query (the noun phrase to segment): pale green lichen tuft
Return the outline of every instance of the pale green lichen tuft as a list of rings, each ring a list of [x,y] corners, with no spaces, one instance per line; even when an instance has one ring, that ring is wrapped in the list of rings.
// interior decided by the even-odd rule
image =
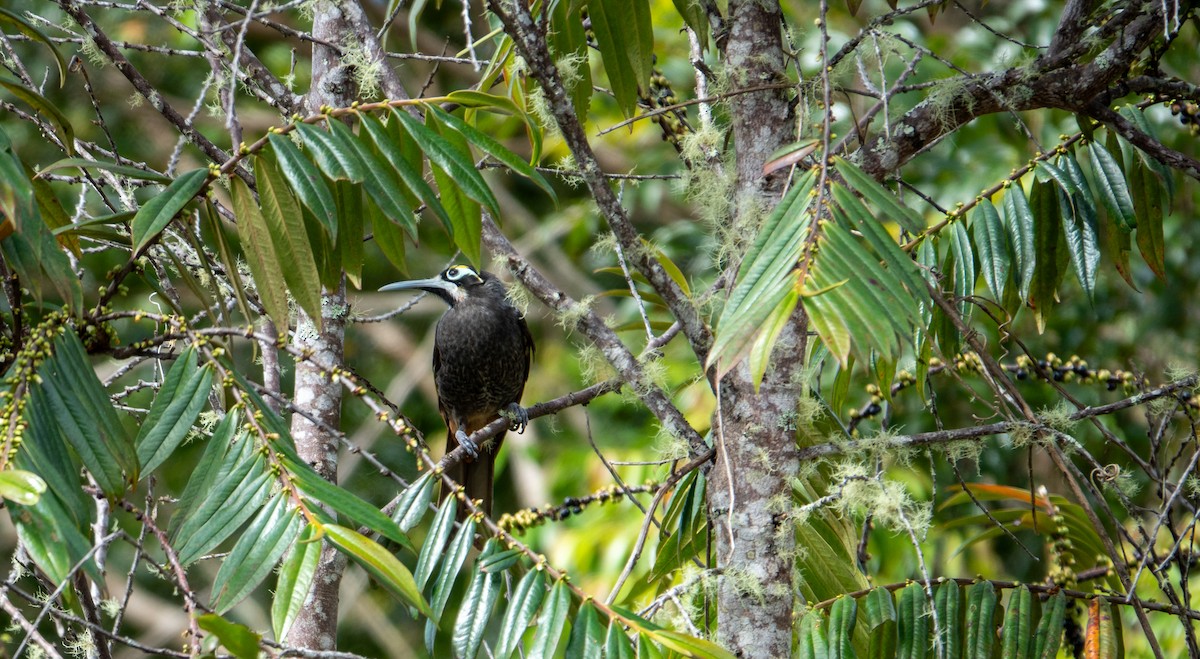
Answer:
[[[356,39],[347,39],[341,45],[343,52],[342,60],[345,65],[351,67],[359,98],[373,98],[381,95],[381,83],[383,72],[383,64],[381,60],[373,56],[371,52]]]
[[[1069,404],[1063,402],[1053,408],[1043,408],[1039,414],[1040,420],[1047,426],[1058,432],[1069,435],[1076,423],[1071,417],[1074,411]]]

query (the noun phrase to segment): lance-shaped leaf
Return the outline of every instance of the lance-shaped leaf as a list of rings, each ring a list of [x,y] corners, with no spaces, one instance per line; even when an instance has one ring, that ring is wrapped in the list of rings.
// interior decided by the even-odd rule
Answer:
[[[571,600],[571,590],[565,581],[560,580],[553,587],[538,622],[538,627],[533,642],[527,655],[531,659],[549,659],[555,656],[555,651],[563,632]]]
[[[708,365],[719,364],[721,374],[732,369],[744,355],[767,318],[795,285],[794,266],[801,253],[811,223],[807,212],[813,198],[809,197],[816,179],[812,172],[805,172],[781,200],[766,221],[743,259],[735,285],[718,320],[715,340],[708,359]]]
[[[973,305],[966,299],[973,295],[976,277],[974,252],[971,247],[970,238],[964,221],[957,221],[950,227],[950,235],[951,253],[954,258],[954,284],[955,296],[960,299],[959,312],[965,321],[969,319]]]
[[[398,120],[400,125],[417,144],[436,170],[440,170],[452,178],[466,196],[488,209],[496,217],[500,217],[499,205],[494,195],[480,174],[475,168],[469,153],[458,148],[446,136],[441,135],[432,128],[424,125],[404,112],[393,110],[392,120]]]
[[[256,518],[252,520],[222,564],[214,581],[212,589],[212,608],[218,613],[223,613],[247,596],[269,574],[292,543],[301,528],[297,509],[289,506],[286,494],[281,492],[262,508]]]
[[[961,591],[957,582],[951,579],[941,583],[935,593],[935,609],[937,616],[938,626],[936,647],[938,651],[937,655],[938,659],[954,659],[961,656],[962,644],[962,621],[963,613]]]
[[[333,545],[365,569],[383,587],[402,601],[417,608],[420,612],[432,619],[437,618],[421,594],[407,568],[393,555],[378,544],[354,530],[334,524],[327,524],[322,527],[325,535]]]
[[[976,249],[985,282],[996,301],[1002,300],[1004,288],[1008,278],[1010,264],[1008,238],[999,215],[990,199],[983,199],[978,205],[973,215],[972,228]]]
[[[429,504],[432,500],[435,483],[432,472],[426,472],[402,492],[394,513],[392,517],[402,531],[407,532],[418,524],[427,512]]]
[[[592,0],[588,5],[588,14],[599,50],[618,106],[626,117],[632,116],[640,92],[649,92],[648,80],[651,72],[653,41],[653,28],[648,0]]]
[[[450,230],[451,220],[437,195],[421,175],[421,163],[418,155],[416,166],[405,150],[405,145],[399,142],[405,141],[411,144],[416,144],[412,139],[398,130],[391,130],[400,125],[400,121],[393,117],[386,128],[376,117],[364,113],[361,120],[363,128],[374,147],[390,165],[410,192]],[[411,213],[404,216],[387,219],[403,228],[415,240],[417,236],[415,220]]]
[[[1034,252],[1036,261],[1030,296],[1039,330],[1043,330],[1045,321],[1050,310],[1054,306],[1059,273],[1058,269],[1060,258],[1060,234],[1063,233],[1057,187],[1052,182],[1036,181],[1033,186],[1030,199],[1030,206],[1034,219]]]
[[[854,631],[857,620],[857,602],[853,597],[846,596],[838,598],[831,607],[828,625],[829,655],[831,659],[852,659],[856,656],[853,646]]]
[[[664,647],[676,653],[696,659],[735,659],[735,655],[713,642],[671,630],[667,629],[653,629],[646,632],[649,637]]]
[[[483,571],[477,561],[470,584],[462,602],[455,625],[453,637],[453,646],[457,656],[471,658],[476,656],[491,617],[491,613],[502,587],[503,581],[503,573]],[[493,538],[488,540],[480,555],[481,560],[489,556],[497,550],[497,541]]]
[[[58,70],[60,80],[59,87],[64,86],[67,73],[67,63],[65,59],[55,46],[52,40],[37,28],[19,15],[4,8],[0,8],[0,23],[11,25],[31,39],[44,45],[51,53],[55,60]]]
[[[1003,659],[1021,659],[1028,657],[1033,642],[1032,607],[1032,594],[1026,585],[1011,591],[1005,615],[1001,641],[1002,655]]]
[[[428,105],[429,110],[436,114],[441,122],[463,135],[469,142],[511,169],[517,173],[529,179],[543,190],[557,203],[557,198],[552,187],[546,179],[527,162],[486,134],[462,119],[441,109],[435,105]]]
[[[289,324],[287,289],[275,250],[269,226],[247,185],[239,177],[230,178],[234,210],[247,260],[260,299],[280,335],[285,335]]]
[[[200,558],[233,534],[242,524],[259,510],[269,495],[273,479],[266,468],[263,456],[253,449],[253,441],[243,437],[234,450],[233,461],[227,470],[222,464],[206,490],[200,493],[198,504],[193,511],[181,506],[175,515],[185,520],[179,527],[172,541],[181,563],[186,565]],[[201,474],[194,472],[193,479]]]
[[[929,643],[929,631],[930,619],[924,587],[915,581],[902,589],[897,596],[898,606],[898,629],[899,635],[896,658],[901,659],[924,659]]]
[[[580,608],[572,623],[572,631],[566,649],[566,656],[574,658],[589,659],[600,659],[603,654],[605,629],[600,620],[594,602],[585,602]]]
[[[1101,193],[1101,200],[1113,221],[1120,222],[1127,231],[1131,231],[1139,225],[1135,214],[1131,195],[1119,162],[1110,151],[1097,141],[1091,141],[1088,145],[1088,151],[1091,158],[1097,186]]]
[[[1033,637],[1031,658],[1036,659],[1053,659],[1057,656],[1063,635],[1063,629],[1066,607],[1066,597],[1060,589],[1042,605],[1042,614]]]
[[[1099,597],[1095,597],[1089,604],[1087,621],[1084,638],[1084,656],[1090,659],[1114,659],[1124,656],[1120,627],[1120,617],[1114,614],[1113,606]]]
[[[197,621],[200,628],[214,635],[231,654],[238,659],[254,659],[259,656],[260,635],[243,625],[229,621],[216,614],[206,613],[197,617]]]
[[[328,506],[338,513],[399,544],[410,551],[415,551],[410,540],[389,517],[381,512],[378,508],[349,491],[327,481],[308,465],[298,458],[290,447],[285,449],[281,443],[275,445],[288,455],[283,462],[296,483],[304,493],[318,502]]]
[[[997,599],[993,585],[988,581],[980,581],[967,588],[966,637],[964,658],[973,659],[990,659],[995,636],[993,620]]]
[[[539,609],[546,595],[546,574],[544,570],[534,568],[521,579],[507,604],[495,650],[497,657],[504,658],[509,657],[520,643],[522,636]],[[618,632],[623,636],[624,632]]]
[[[1062,186],[1059,196],[1059,211],[1063,219],[1062,223],[1065,237],[1065,245],[1078,280],[1090,299],[1093,297],[1100,254],[1096,225],[1097,221],[1095,207],[1091,200],[1084,198],[1091,194],[1081,189],[1071,174],[1071,167],[1063,167],[1061,171],[1070,184],[1065,184],[1056,176]]]
[[[171,455],[191,430],[193,424],[206,403],[211,387],[213,368],[208,364],[201,366],[197,364],[195,348],[190,348],[178,357],[163,382],[142,425],[136,442],[139,461],[143,472],[151,472]]]
[[[47,417],[55,420],[64,436],[79,455],[85,468],[95,477],[98,485],[107,495],[118,496],[124,492],[127,484],[135,481],[138,473],[138,459],[132,443],[109,398],[88,361],[82,345],[73,331],[62,331],[54,341],[52,356],[44,361],[38,370],[39,382],[32,388],[32,405],[46,405]]]
[[[132,235],[135,254],[141,252],[202,189],[208,180],[209,172],[207,168],[200,168],[182,174],[164,190],[143,205],[134,217],[132,223]]]
[[[1013,251],[1017,291],[1022,301],[1027,300],[1034,274],[1034,270],[1037,262],[1034,244],[1034,217],[1023,189],[1019,181],[1014,181],[1007,189],[1003,202],[1005,213],[1004,219],[1006,228]]]
[[[280,567],[271,609],[272,627],[276,639],[285,639],[306,600],[320,560],[322,544],[317,537],[318,529],[311,524],[303,528]]]
[[[107,161],[98,161],[85,158],[72,157],[59,160],[40,169],[37,177],[42,178],[50,172],[65,168],[82,170],[95,169],[111,172],[125,178],[150,181],[165,184],[173,182],[169,176],[130,165],[125,165]]]
[[[254,169],[259,188],[260,205],[274,249],[277,265],[289,290],[299,306],[319,325],[321,314],[320,281],[312,249],[309,243],[301,209],[282,174],[268,153],[254,158]],[[355,239],[361,244],[361,232]]]
[[[886,588],[876,587],[870,591],[864,599],[865,620],[868,639],[868,656],[872,659],[894,658],[897,645],[897,618],[893,596]]]
[[[337,240],[337,211],[333,196],[326,181],[314,164],[302,154],[298,147],[287,136],[271,133],[268,139],[276,155],[279,168],[301,201],[313,214],[332,240]]]
[[[426,537],[419,554],[414,576],[418,587],[423,591],[438,562],[443,557],[443,550],[454,528],[455,513],[457,506],[457,502],[454,496],[448,496],[443,502]]]
[[[1164,210],[1163,202],[1166,192],[1158,175],[1139,159],[1134,157],[1130,170],[1130,186],[1133,204],[1138,221],[1136,236],[1137,247],[1150,268],[1161,281],[1166,282],[1164,234],[1163,230]]]
[[[354,160],[361,173],[361,179],[371,199],[389,219],[399,223],[412,221],[411,210],[401,190],[401,185],[392,169],[384,161],[364,140],[364,136],[355,136],[347,126],[339,121],[330,121],[329,125],[332,138],[342,152],[349,158]]]
[[[797,639],[797,647],[799,659],[824,659],[829,656],[829,643],[824,623],[825,619],[821,609],[812,609],[798,622]]]
[[[842,158],[836,158],[835,165],[838,173],[842,175],[848,187],[862,195],[872,203],[886,220],[894,221],[911,234],[918,235],[926,228],[924,220],[916,211],[901,204],[897,197],[852,163]]]
[[[435,620],[440,618],[445,609],[462,566],[465,562],[473,544],[476,523],[469,519],[460,526],[456,536],[445,553],[441,571],[437,574],[432,591],[431,606],[434,613],[434,619],[428,620],[425,629],[425,640],[427,648],[433,653],[435,636],[437,631]]]
[[[89,535],[85,535],[72,521],[72,516],[63,507],[58,497],[43,495],[31,506],[24,506],[13,501],[6,502],[21,547],[40,569],[57,585],[69,578],[80,563],[93,579],[102,578],[94,561],[83,558],[92,554],[93,544]]]
[[[631,641],[625,631],[623,626],[619,620],[613,618],[608,628],[605,641],[604,655],[610,659],[635,659],[636,654]]]

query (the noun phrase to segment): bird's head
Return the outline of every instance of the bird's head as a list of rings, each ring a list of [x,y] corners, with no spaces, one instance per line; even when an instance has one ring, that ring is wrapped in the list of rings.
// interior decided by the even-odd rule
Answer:
[[[436,277],[424,279],[402,281],[389,284],[378,290],[382,291],[411,290],[421,290],[436,295],[452,307],[474,296],[482,295],[487,289],[486,283],[495,277],[489,273],[476,270],[470,266],[458,264],[448,268]]]

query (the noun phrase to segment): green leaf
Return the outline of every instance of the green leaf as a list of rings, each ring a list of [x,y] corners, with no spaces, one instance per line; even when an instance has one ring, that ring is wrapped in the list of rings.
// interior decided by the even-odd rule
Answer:
[[[627,117],[632,116],[640,93],[648,93],[652,59],[653,41],[653,28],[648,0],[589,0],[588,13],[595,38],[614,96],[621,111]]]
[[[1002,300],[1004,287],[1007,282],[1010,264],[1007,235],[1000,217],[990,199],[983,199],[978,205],[974,215],[972,226],[976,249],[985,282],[996,301]]]
[[[327,481],[318,474],[307,464],[296,459],[299,456],[288,456],[283,462],[292,475],[295,483],[309,496],[318,502],[328,506],[341,515],[399,544],[404,548],[416,552],[410,540],[399,528],[396,523],[374,506],[351,492]]]
[[[478,266],[481,258],[482,215],[480,205],[471,200],[452,175],[434,165],[433,174],[441,195],[441,200],[450,217],[451,223],[451,234],[456,245],[470,261]],[[435,121],[432,114],[427,114],[427,120]]]
[[[300,529],[297,509],[288,507],[288,497],[281,492],[259,511],[258,515],[248,526],[222,564],[213,584],[211,606],[218,613],[223,613],[247,596],[268,575],[291,545]]]
[[[17,14],[6,9],[0,7],[0,23],[6,23],[13,26],[32,40],[42,43],[52,54],[56,63],[60,80],[59,88],[63,88],[67,73],[67,62],[63,56],[48,37],[36,27]]]
[[[557,205],[557,198],[550,183],[526,161],[483,132],[456,116],[446,112],[435,105],[428,105],[429,110],[435,113],[440,121],[454,130],[462,134],[466,140],[511,169],[517,173],[529,179],[548,194]]]
[[[973,296],[976,278],[974,254],[970,242],[970,238],[964,221],[956,221],[950,228],[950,251],[954,258],[954,268],[955,296],[960,299],[959,312],[965,321],[969,320],[973,306],[966,298]]]
[[[11,500],[5,503],[17,532],[17,536],[20,546],[55,585],[70,578],[79,564],[95,579],[102,578],[93,559],[83,560],[93,552],[93,545],[90,534],[86,536],[72,521],[71,515],[63,507],[57,496],[41,496],[33,506],[23,506]]]
[[[202,367],[197,364],[197,349],[190,347],[176,358],[176,362],[167,374],[153,402],[149,413],[143,422],[136,442],[139,461],[144,474],[151,472],[169,457],[192,429],[192,425],[207,402],[210,391],[214,369],[209,363]]]
[[[824,625],[825,619],[821,609],[810,609],[806,615],[799,621],[797,633],[797,654],[800,659],[826,659],[829,655],[830,648]]]
[[[1101,199],[1112,220],[1119,221],[1129,232],[1138,226],[1137,219],[1134,213],[1133,202],[1120,164],[1113,154],[1097,141],[1092,141],[1087,144],[1097,184],[1101,192]]]
[[[500,658],[508,658],[519,645],[523,634],[540,607],[546,595],[546,572],[535,567],[522,578],[508,602],[501,625],[496,647],[496,656]]]
[[[1163,202],[1166,192],[1157,174],[1143,163],[1141,159],[1135,158],[1130,169],[1130,184],[1133,204],[1138,223],[1136,234],[1136,245],[1149,267],[1161,281],[1166,282],[1164,236],[1163,229],[1164,211]]]
[[[277,157],[277,165],[303,204],[309,209],[324,228],[331,241],[337,239],[337,211],[333,196],[326,181],[319,171],[300,151],[289,137],[273,133],[268,135],[268,139]]]
[[[800,297],[794,287],[787,291],[782,301],[774,307],[750,349],[748,365],[754,387],[757,392],[765,375],[765,371],[771,362],[770,358],[776,341],[780,333],[787,324],[799,301]]]
[[[362,125],[374,147],[391,166],[408,190],[418,199],[447,227],[451,226],[450,218],[442,204],[433,190],[421,175],[419,158],[415,167],[403,150],[405,145],[395,143],[400,139],[404,139],[402,135],[392,135],[391,127],[400,125],[400,121],[393,118],[386,127],[376,118],[370,115],[364,114],[361,119]],[[401,227],[415,240],[417,236],[417,228],[415,217],[410,213],[402,217],[388,218],[392,223]]]
[[[200,168],[182,174],[164,190],[143,205],[134,217],[132,223],[132,234],[135,253],[140,253],[172,220],[207,184],[209,177],[208,168]]]
[[[1093,299],[1100,253],[1096,225],[1097,221],[1094,205],[1084,201],[1084,195],[1091,195],[1075,187],[1075,192],[1067,192],[1059,195],[1060,212],[1062,216],[1066,247],[1077,277],[1089,300]],[[1076,186],[1071,176],[1072,180],[1072,187]]]
[[[424,517],[432,500],[435,482],[432,472],[426,472],[402,492],[395,511],[392,517],[402,531],[406,533],[420,522]]]
[[[343,150],[361,164],[362,180],[370,198],[390,220],[401,224],[414,222],[410,206],[402,191],[401,184],[392,168],[374,151],[366,141],[366,136],[355,136],[347,126],[339,121],[330,122],[332,138]],[[361,231],[356,239],[361,240]],[[345,222],[346,218],[342,216],[341,221]],[[350,239],[349,235],[342,238]]]
[[[357,156],[351,145],[335,139],[330,132],[305,123],[297,123],[296,129],[318,166],[332,180],[347,180],[358,183],[363,182],[365,175],[365,166]],[[335,119],[330,119],[328,124],[341,123]]]
[[[1063,626],[1066,608],[1066,597],[1060,589],[1044,603],[1042,609],[1042,614],[1033,637],[1032,652],[1030,656],[1034,659],[1053,659],[1057,656],[1063,635]]]
[[[603,653],[605,628],[601,623],[594,604],[586,601],[580,608],[572,623],[572,631],[566,649],[566,656],[574,658],[591,659],[600,659]]]
[[[899,612],[898,623],[899,639],[896,657],[900,659],[924,659],[929,643],[929,614],[925,591],[922,584],[914,582],[902,589],[898,595],[898,608]]]
[[[610,659],[635,659],[636,655],[633,646],[620,621],[614,618],[610,623],[607,631],[605,643],[604,656]]]
[[[736,281],[718,321],[715,339],[708,358],[708,366],[719,364],[718,376],[732,369],[743,357],[767,319],[795,285],[796,279],[793,270],[809,231],[810,219],[807,212],[812,200],[809,194],[815,183],[815,176],[807,171],[783,197],[766,221],[743,259]]]
[[[552,588],[547,603],[539,618],[537,630],[532,644],[526,656],[530,659],[550,659],[555,656],[555,650],[564,629],[571,602],[571,590],[565,581],[560,580]]]
[[[835,218],[848,230],[855,231],[862,235],[886,267],[906,288],[910,296],[920,300],[928,300],[928,292],[925,280],[909,254],[902,250],[881,222],[874,217],[860,200],[846,186],[831,184],[832,197],[842,212],[835,214]]]
[[[830,610],[830,615],[828,623],[829,645],[829,653],[830,659],[854,659],[856,655],[853,647],[854,631],[857,620],[857,601],[852,597],[845,596],[836,600]]]
[[[253,450],[253,442],[244,437],[235,449],[239,451],[229,469],[222,467],[207,490],[203,494],[196,509],[190,511],[181,507],[175,512],[185,520],[179,527],[173,540],[180,562],[185,566],[199,559],[234,533],[242,524],[259,510],[269,495],[273,480],[265,466],[263,456]]]
[[[1011,591],[1004,620],[1001,642],[1003,659],[1023,659],[1029,656],[1032,642],[1032,595],[1028,587],[1023,585],[1019,588]]]
[[[868,637],[868,656],[872,659],[890,659],[895,656],[897,644],[897,618],[892,594],[885,587],[875,587],[864,598],[865,619]]]
[[[453,645],[456,655],[460,657],[472,658],[476,656],[490,619],[492,610],[500,593],[503,580],[502,572],[488,572],[481,569],[478,561],[471,582],[460,607],[453,637]],[[487,543],[481,553],[481,561],[495,552],[498,546],[496,539],[492,537]]]
[[[1040,332],[1044,327],[1045,319],[1054,304],[1059,276],[1058,266],[1059,262],[1060,236],[1063,232],[1060,215],[1059,190],[1052,182],[1035,181],[1031,192],[1030,205],[1034,218],[1034,251],[1036,262],[1030,297]]]
[[[436,170],[440,170],[452,178],[466,196],[488,209],[495,218],[500,216],[499,203],[480,174],[475,168],[469,153],[459,149],[445,134],[440,134],[432,127],[423,125],[406,113],[393,109],[392,120],[399,119],[401,125],[417,144]],[[426,118],[434,116],[431,112]]]
[[[1033,280],[1035,266],[1037,262],[1034,243],[1034,217],[1023,189],[1019,181],[1015,181],[1008,187],[1004,198],[1005,224],[1013,251],[1017,289],[1020,298],[1023,302],[1029,298],[1030,285]]]
[[[365,209],[366,218],[369,222],[369,229],[376,245],[392,265],[404,273],[408,274],[404,229],[384,217],[381,211],[373,205],[368,204]]]
[[[46,482],[36,474],[19,469],[10,468],[0,472],[0,499],[5,499],[24,506],[31,506],[36,504],[47,488]]]
[[[243,459],[249,448],[245,432],[239,430],[241,414],[235,410],[224,415],[205,443],[205,448],[198,463],[192,467],[190,476],[176,503],[176,513],[172,515],[167,531],[169,536],[175,536],[184,520],[203,500],[214,483]],[[235,440],[235,430],[238,432]]]
[[[437,618],[421,594],[409,570],[392,554],[378,544],[354,530],[334,524],[326,524],[322,528],[325,535],[336,548],[344,553],[365,569],[383,587],[402,601],[417,608],[420,612],[434,620]]]
[[[709,34],[709,25],[708,14],[703,3],[693,0],[673,0],[673,4],[683,19],[688,28],[695,34],[699,42],[700,50],[702,54],[706,48]]]
[[[47,405],[47,418],[53,418],[90,473],[95,477],[98,485],[107,495],[118,496],[124,493],[128,484],[135,482],[138,473],[137,456],[132,443],[109,398],[88,361],[82,345],[75,333],[64,329],[54,340],[52,354],[38,369],[39,382],[32,388],[32,397],[37,403]]]
[[[74,144],[75,133],[72,125],[64,113],[53,103],[36,91],[26,86],[19,81],[4,75],[0,75],[0,85],[30,106],[56,126],[59,139],[68,155],[74,156],[76,151]]]
[[[322,545],[317,536],[318,528],[311,525],[305,525],[281,565],[271,607],[272,627],[276,639],[285,639],[305,603],[320,560]]]
[[[230,653],[239,659],[256,659],[259,655],[259,644],[261,640],[261,636],[243,625],[229,621],[216,614],[206,613],[196,617],[200,628],[213,634]]]
[[[309,243],[302,212],[282,173],[268,153],[264,153],[254,159],[254,170],[259,192],[259,205],[273,246],[277,269],[282,272],[284,281],[296,302],[319,327],[321,322],[321,284],[312,248]],[[354,238],[361,243],[361,232]]]
[[[447,604],[460,571],[473,545],[476,523],[469,519],[462,524],[444,557],[441,570],[438,574],[433,587],[431,605],[435,619],[441,617]],[[425,639],[428,650],[433,653],[436,628],[435,620],[431,619],[427,623],[425,629]]]
[[[997,598],[993,585],[988,581],[980,581],[967,588],[966,637],[964,658],[969,659],[990,659],[994,637],[994,629],[993,618],[997,602]]]
[[[378,219],[382,214],[369,190],[364,187],[345,182],[337,182],[336,188],[341,226],[339,232],[339,238],[335,246],[336,258],[340,263],[342,271],[350,285],[361,289],[361,274],[364,262],[364,227],[365,217],[368,213]]]
[[[67,168],[84,170],[91,169],[97,169],[111,172],[125,178],[150,181],[165,184],[171,183],[172,179],[168,176],[147,169],[105,161],[97,161],[85,158],[72,157],[59,160],[40,169],[38,174],[39,178],[52,171]]]
[[[457,502],[454,496],[447,496],[441,505],[421,549],[415,571],[415,579],[418,586],[423,590],[443,554],[443,550],[454,528],[454,523]]]
[[[517,563],[525,554],[521,548],[513,548],[506,550],[493,552],[485,558],[481,557],[478,563],[479,569],[484,572],[503,572]]]
[[[652,639],[666,648],[685,656],[700,659],[736,659],[734,655],[713,642],[666,629],[657,629],[646,632]]]
[[[963,613],[961,601],[961,591],[956,581],[951,579],[941,583],[935,593],[935,607],[939,629],[937,633],[939,643],[934,646],[938,648],[937,659],[956,659],[961,656],[962,646],[962,621]]]
[[[274,323],[279,334],[286,335],[289,324],[289,311],[286,286],[270,233],[270,228],[248,186],[239,177],[232,177],[230,181],[234,210],[247,260],[260,299],[268,315]]]
[[[835,159],[835,167],[844,178],[848,187],[866,198],[876,206],[881,216],[897,222],[905,230],[914,235],[919,235],[926,227],[924,219],[914,210],[901,204],[897,197],[852,163],[840,157]]]

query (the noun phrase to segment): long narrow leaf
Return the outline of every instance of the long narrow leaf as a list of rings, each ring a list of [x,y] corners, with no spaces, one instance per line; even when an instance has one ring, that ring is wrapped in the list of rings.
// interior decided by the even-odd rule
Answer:
[[[500,593],[503,580],[503,572],[488,572],[481,569],[478,562],[471,581],[460,608],[454,630],[453,646],[458,657],[472,658],[476,656],[491,616],[491,612]],[[497,541],[493,538],[488,541],[481,553],[481,560],[497,550]]]
[[[132,223],[132,233],[134,252],[139,252],[164,229],[171,221],[200,191],[208,180],[209,172],[207,168],[200,168],[182,174],[164,190],[142,206],[134,217]]]
[[[254,159],[254,169],[259,188],[260,207],[274,248],[276,263],[292,296],[309,317],[319,324],[321,316],[321,286],[313,251],[309,242],[300,207],[281,171],[269,154],[262,154]],[[361,234],[351,237],[361,243]]]
[[[276,639],[284,639],[298,616],[306,600],[320,560],[322,544],[317,538],[317,528],[309,525],[303,528],[280,567],[271,609],[272,626]]]
[[[271,134],[268,139],[277,157],[278,166],[302,202],[314,215],[328,234],[331,240],[337,240],[337,212],[332,193],[320,172],[287,136]]]
[[[217,613],[223,613],[252,592],[254,588],[266,578],[292,543],[300,529],[297,509],[289,507],[287,496],[280,492],[267,504],[251,522],[222,564],[213,584],[212,607]]]
[[[496,648],[496,656],[502,659],[510,656],[520,643],[522,636],[539,609],[546,595],[546,572],[536,568],[526,574],[518,584],[508,603],[502,622]]]
[[[286,334],[289,323],[289,317],[286,284],[278,264],[268,224],[247,185],[240,178],[232,177],[231,184],[234,210],[247,260],[260,300],[280,335]]]
[[[549,659],[555,656],[555,650],[563,633],[565,623],[570,606],[571,592],[566,582],[559,580],[552,589],[545,607],[539,619],[537,631],[528,655],[529,659]]]
[[[407,568],[394,556],[378,544],[354,530],[334,524],[325,524],[322,529],[331,543],[361,566],[387,590],[404,602],[413,606],[431,619],[436,620],[436,616],[422,596]]]
[[[196,362],[197,350],[190,348],[179,356],[164,380],[138,435],[136,442],[139,461],[143,472],[151,472],[171,455],[191,430],[193,424],[206,403],[210,391],[214,368],[210,365],[199,366]]]

